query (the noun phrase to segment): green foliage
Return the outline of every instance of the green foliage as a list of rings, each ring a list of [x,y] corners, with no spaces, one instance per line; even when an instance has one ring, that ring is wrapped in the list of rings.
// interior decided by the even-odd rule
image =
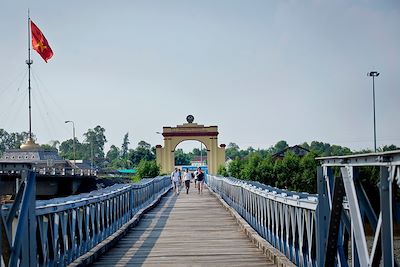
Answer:
[[[259,172],[258,181],[265,184],[273,185],[274,183],[274,165],[275,163],[271,156],[266,156],[268,157],[264,157],[258,166]]]
[[[59,147],[60,155],[62,157],[66,159],[74,159],[73,139],[69,139],[67,140],[62,142]],[[76,159],[81,159],[83,158],[84,150],[84,146],[77,140],[79,139],[75,139]]]
[[[300,158],[291,152],[287,152],[282,160],[276,160],[275,165],[276,186],[280,188],[290,189],[291,190],[295,190],[295,186],[298,182],[299,178],[298,177],[300,170]]]
[[[227,177],[229,176],[229,174],[225,166],[221,165],[218,167],[217,174],[222,176]]]
[[[231,161],[227,168],[218,171],[225,176],[231,176],[245,180],[253,180],[281,188],[312,193],[316,193],[317,188],[316,177],[316,169],[319,163],[314,159],[319,156],[331,156],[348,155],[353,153],[349,148],[316,141],[311,142],[310,146],[307,142],[300,145],[300,146],[311,151],[301,158],[288,150],[282,159],[274,159],[270,156],[288,147],[287,141],[281,140],[276,145],[266,150],[255,150],[250,147],[246,150],[240,150],[236,144],[230,143],[226,150],[228,155],[236,155],[235,159]],[[360,180],[365,188],[369,188],[370,194],[376,194],[376,185],[378,181],[378,168],[366,167],[361,169],[360,174]],[[379,151],[389,151],[399,149],[394,145],[380,147]],[[361,152],[367,153],[372,151],[365,150]]]
[[[137,175],[139,178],[150,177],[152,178],[158,176],[160,173],[160,167],[155,163],[157,162],[153,160],[151,161],[145,160],[141,160],[138,166],[137,167]]]
[[[302,157],[300,161],[301,176],[298,182],[299,182],[295,187],[296,189],[294,190],[299,191],[315,193],[317,192],[317,182],[316,175],[318,163],[314,158],[318,156],[313,152],[311,152]]]
[[[150,150],[151,146],[150,144],[144,141],[140,141],[138,144],[138,148]]]
[[[54,151],[58,152],[58,149],[57,148],[52,146],[48,144],[43,144],[39,146],[46,151]]]
[[[303,143],[302,145],[303,147],[308,149],[316,154],[316,155],[321,156],[333,156],[348,155],[352,154],[352,152],[349,148],[336,145],[329,145],[331,144],[316,141],[312,141],[310,145],[306,144],[308,143]]]
[[[176,150],[175,151],[175,165],[189,165],[190,163],[190,158],[188,154],[184,153],[182,149],[178,149]]]
[[[234,158],[240,157],[240,149],[238,145],[234,143],[229,143],[225,151],[226,157],[232,159],[236,159]]]
[[[256,181],[260,181],[260,171],[259,166],[262,159],[261,158],[259,154],[255,153],[251,153],[248,157],[246,161],[246,163],[242,168],[241,173],[241,177],[245,179]]]
[[[99,161],[95,159],[100,159],[104,158],[104,146],[107,141],[106,137],[105,136],[105,129],[102,127],[98,125],[93,129],[88,129],[88,131],[87,132],[83,134],[85,138],[85,143],[82,150],[82,159],[90,159],[91,157],[92,151],[96,162],[99,163],[97,162]]]
[[[274,149],[273,153],[276,153],[281,151],[290,146],[288,144],[286,141],[282,140],[280,141],[275,144],[273,151]]]
[[[106,157],[109,162],[111,162],[119,158],[120,154],[120,152],[119,148],[114,145],[113,145],[109,148],[111,149],[107,152]]]
[[[27,132],[16,133],[9,133],[3,129],[0,129],[0,155],[7,149],[15,149],[19,148],[21,144],[22,144],[27,140],[28,136],[29,136]]]
[[[121,154],[122,158],[126,158],[128,153],[128,145],[130,144],[129,140],[128,133],[126,133],[123,139],[123,142],[121,148]]]
[[[229,171],[230,176],[240,179],[242,179],[242,176],[241,171],[243,168],[243,167],[245,164],[244,160],[241,160],[238,156],[236,159],[232,160],[229,164],[228,169],[228,173]]]
[[[140,141],[137,147],[134,151],[133,149],[129,149],[128,154],[128,159],[129,159],[133,166],[138,166],[141,160],[145,160],[150,161],[155,160],[155,155],[154,151],[151,147],[151,145],[144,141]]]
[[[377,149],[379,153],[380,152],[384,152],[389,151],[399,150],[400,148],[400,147],[398,147],[392,144],[393,145],[385,145],[382,147]]]
[[[231,161],[225,174],[223,169],[219,170],[220,175],[231,176],[241,179],[258,181],[262,183],[267,184],[281,188],[285,188],[291,190],[308,192],[312,193],[316,193],[316,171],[317,163],[315,160],[316,154],[312,152],[301,158],[291,152],[286,153],[283,159],[274,159],[270,156],[262,157],[260,153],[256,152],[252,152],[247,158],[243,159],[236,158],[235,160]]]

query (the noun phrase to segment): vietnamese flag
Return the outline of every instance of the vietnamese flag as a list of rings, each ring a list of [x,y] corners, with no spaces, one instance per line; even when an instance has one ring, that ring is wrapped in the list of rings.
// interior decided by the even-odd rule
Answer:
[[[47,63],[48,60],[53,56],[53,52],[48,43],[45,37],[38,27],[31,21],[30,20],[31,24],[32,42],[33,49],[37,51],[39,54],[45,61]]]

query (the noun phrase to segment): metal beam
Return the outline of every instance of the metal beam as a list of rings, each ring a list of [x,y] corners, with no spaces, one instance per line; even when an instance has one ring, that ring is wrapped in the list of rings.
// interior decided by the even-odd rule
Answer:
[[[354,238],[357,249],[358,259],[361,266],[369,266],[369,256],[366,241],[362,218],[356,191],[353,179],[354,175],[353,171],[353,167],[349,166],[350,167],[341,167],[341,172],[343,177],[343,181],[345,189],[349,204],[350,217],[352,222],[352,235]]]
[[[395,168],[380,167],[380,202],[382,218],[382,226],[381,230],[383,253],[383,266],[388,266],[386,267],[394,266],[393,243],[393,232],[392,203],[392,196],[391,192],[392,188],[392,184],[390,181],[390,175],[394,177],[394,172]],[[392,173],[388,173],[390,169]]]
[[[329,221],[328,236],[327,242],[325,248],[325,260],[322,266],[331,267],[335,267],[335,261],[337,253],[338,237],[339,229],[340,225],[341,215],[343,207],[342,203],[345,192],[343,184],[343,179],[340,177],[336,177],[334,186],[333,191],[332,204]]]
[[[318,157],[315,159],[320,161],[322,165],[327,166],[385,166],[400,165],[400,149],[395,151],[383,152],[377,153],[359,154],[343,156],[323,157]]]

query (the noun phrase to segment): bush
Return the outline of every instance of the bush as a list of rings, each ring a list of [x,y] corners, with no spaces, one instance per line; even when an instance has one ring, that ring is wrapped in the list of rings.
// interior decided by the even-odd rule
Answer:
[[[225,166],[221,165],[220,165],[218,169],[217,174],[222,176],[227,177],[229,176],[229,174]]]
[[[141,160],[138,166],[137,167],[137,172],[136,176],[140,178],[140,179],[146,177],[150,177],[152,178],[158,176],[160,173],[160,168],[154,160],[153,161]]]

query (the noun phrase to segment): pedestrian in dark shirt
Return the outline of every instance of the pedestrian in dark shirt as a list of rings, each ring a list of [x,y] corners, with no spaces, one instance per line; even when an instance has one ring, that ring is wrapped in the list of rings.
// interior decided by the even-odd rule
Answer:
[[[198,190],[199,194],[202,193],[204,184],[204,180],[205,176],[200,167],[198,167],[197,181],[198,183]]]

